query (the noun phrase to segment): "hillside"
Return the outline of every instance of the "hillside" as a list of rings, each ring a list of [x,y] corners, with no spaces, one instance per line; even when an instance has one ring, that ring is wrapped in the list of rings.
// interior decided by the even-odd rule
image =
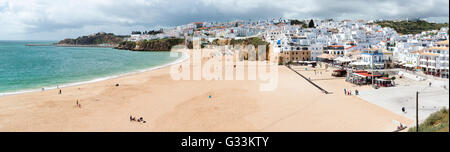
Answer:
[[[402,21],[398,22],[392,21],[383,21],[375,22],[375,24],[377,24],[381,26],[382,27],[388,27],[392,28],[398,32],[400,34],[419,34],[424,31],[437,30],[441,29],[443,27],[448,27],[448,23],[431,23],[424,21],[418,20],[420,21]]]
[[[290,20],[290,24],[293,25],[299,25],[303,27],[304,28],[308,28],[307,23],[303,22],[304,21],[294,20]]]
[[[449,110],[444,108],[430,115],[423,123],[419,124],[419,132],[449,132]],[[415,126],[407,131],[411,132],[415,132],[416,130]]]
[[[130,50],[135,51],[170,51],[173,46],[179,45],[184,43],[184,39],[174,38],[168,38],[164,39],[144,40],[135,42],[133,41],[126,41],[120,42],[116,49]]]
[[[123,39],[129,36],[119,36],[115,35],[112,33],[107,33],[102,32],[94,34],[87,36],[82,36],[75,39],[65,39],[58,42],[59,45],[98,45],[103,44],[116,45],[123,41]]]
[[[241,39],[226,39],[222,40],[216,39],[210,43],[202,44],[202,49],[206,45],[221,46],[230,45],[234,47],[237,46],[243,46],[244,48],[250,45],[251,46],[253,46],[256,50],[257,53],[260,45],[266,46],[265,47],[266,51],[270,51],[270,46],[269,48],[270,43],[267,42],[258,37],[249,37],[251,38]],[[250,52],[245,52],[244,50],[244,54],[243,58],[244,60],[248,60],[248,53]],[[269,59],[269,53],[266,53],[266,59]],[[192,44],[191,44],[187,46],[190,48],[192,47]],[[256,56],[256,59],[260,58],[258,57],[260,56]]]
[[[268,46],[269,44],[270,43],[266,42],[260,38],[258,37],[249,37],[251,38],[243,39],[230,39],[222,40],[216,39],[211,43],[207,43],[210,45],[233,45],[231,46],[239,45],[244,45],[242,46],[252,45],[256,48],[258,48],[259,45],[264,45]]]

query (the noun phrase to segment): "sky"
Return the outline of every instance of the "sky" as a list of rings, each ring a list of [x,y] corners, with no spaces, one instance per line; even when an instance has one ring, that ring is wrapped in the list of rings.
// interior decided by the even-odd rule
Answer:
[[[263,20],[275,18],[292,19],[325,19],[329,18],[340,19],[394,19],[415,18],[419,17],[442,22],[449,22],[449,0],[443,0],[0,0],[0,40],[58,40],[66,38],[75,38],[79,36],[100,32],[105,32],[119,34],[129,34],[134,30],[145,30],[158,29],[162,27],[170,27],[200,21],[209,21],[218,22],[239,20]]]

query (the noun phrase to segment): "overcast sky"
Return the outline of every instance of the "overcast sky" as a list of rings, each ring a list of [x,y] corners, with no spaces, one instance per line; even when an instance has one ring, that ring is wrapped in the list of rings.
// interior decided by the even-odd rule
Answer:
[[[57,40],[65,38],[72,38],[101,31],[119,34],[128,34],[133,30],[148,30],[154,28],[175,26],[197,21],[230,21],[238,19],[251,20],[278,18],[282,17],[286,19],[299,18],[297,19],[324,18],[347,19],[414,18],[418,17],[427,18],[448,22],[449,10],[449,0],[443,0],[0,0],[0,40]]]

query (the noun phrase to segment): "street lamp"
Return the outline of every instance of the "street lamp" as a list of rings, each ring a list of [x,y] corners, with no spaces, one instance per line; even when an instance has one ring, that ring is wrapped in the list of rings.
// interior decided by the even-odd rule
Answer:
[[[372,86],[374,86],[374,56],[372,53],[371,61],[372,75]]]
[[[416,95],[416,132],[419,132],[419,126],[418,113],[419,109],[418,104],[418,97],[419,93],[417,90]]]

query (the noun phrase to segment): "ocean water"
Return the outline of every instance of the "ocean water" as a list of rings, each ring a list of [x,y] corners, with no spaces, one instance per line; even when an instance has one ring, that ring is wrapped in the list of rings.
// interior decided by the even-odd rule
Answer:
[[[118,50],[110,48],[93,48],[71,47],[39,46],[25,46],[25,44],[50,44],[55,42],[45,41],[0,41],[0,95],[15,92],[44,88],[52,88],[69,84],[94,80],[121,74],[129,73],[160,66],[176,61],[182,55],[178,53],[178,57],[170,57],[170,52],[136,52],[124,50]]]

